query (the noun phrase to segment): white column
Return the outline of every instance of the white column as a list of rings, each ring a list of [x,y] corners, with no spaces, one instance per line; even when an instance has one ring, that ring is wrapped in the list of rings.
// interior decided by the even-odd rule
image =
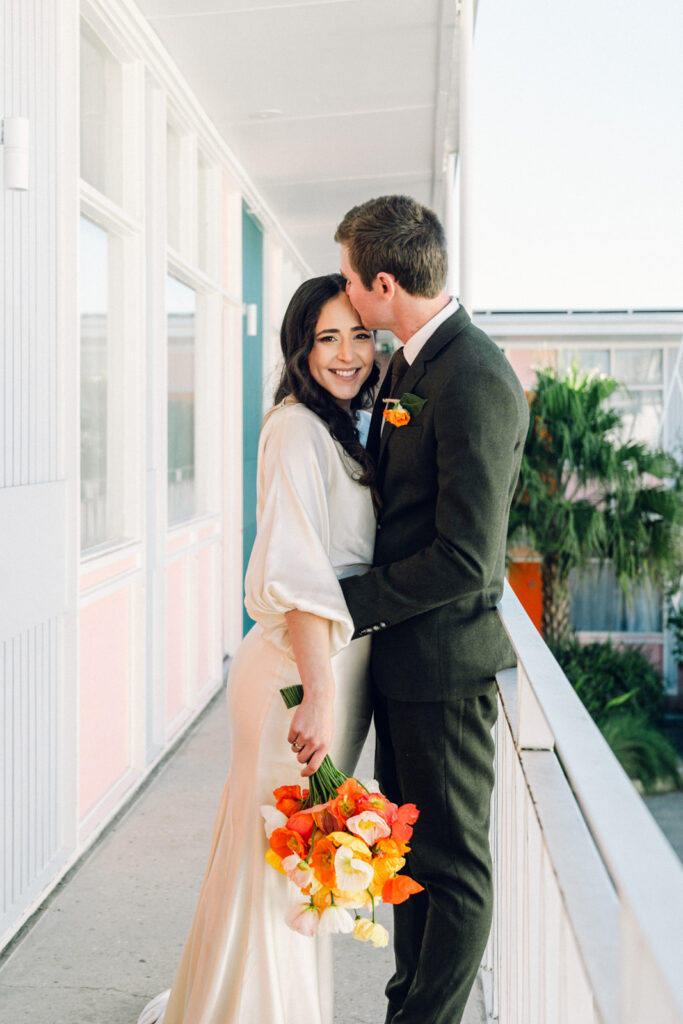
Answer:
[[[459,299],[468,311],[472,311],[472,284],[471,265],[472,259],[471,190],[472,180],[471,77],[473,30],[473,0],[460,0],[459,9],[459,33],[460,51],[459,74],[459,276],[460,280]]]

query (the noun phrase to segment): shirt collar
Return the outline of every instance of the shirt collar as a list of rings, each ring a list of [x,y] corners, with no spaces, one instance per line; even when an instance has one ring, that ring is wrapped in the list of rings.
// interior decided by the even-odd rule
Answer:
[[[459,302],[457,298],[451,298],[448,304],[425,324],[407,340],[403,348],[404,354],[408,365],[412,365],[422,348],[439,327],[459,308]]]

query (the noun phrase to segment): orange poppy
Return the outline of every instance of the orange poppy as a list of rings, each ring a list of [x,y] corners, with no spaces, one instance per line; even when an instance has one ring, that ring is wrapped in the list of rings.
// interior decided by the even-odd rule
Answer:
[[[405,865],[405,859],[402,857],[379,856],[374,858],[371,865],[373,869],[373,877],[369,888],[375,898],[380,897],[387,882],[395,877],[396,873]]]
[[[333,889],[336,885],[335,858],[337,851],[335,844],[325,837],[318,840],[314,845],[313,852],[310,859],[310,864],[317,879],[321,884],[329,889]]]
[[[293,853],[297,853],[301,857],[305,857],[306,854],[304,841],[298,832],[289,828],[283,827],[274,830],[270,838],[270,848],[283,859],[289,856]]]
[[[399,875],[394,878],[388,880],[382,888],[381,898],[384,903],[393,904],[403,903],[406,900],[413,894],[423,891],[424,887],[408,876],[403,875]]]
[[[344,827],[344,821],[333,812],[330,802],[313,809],[313,815],[315,823],[319,830],[325,834],[334,832]]]
[[[291,815],[287,823],[288,828],[295,831],[300,834],[303,840],[307,843],[310,841],[315,824],[313,816],[309,810],[304,811],[300,810]]]
[[[391,826],[395,820],[398,810],[398,806],[390,801],[382,793],[368,793],[359,799],[356,813],[362,813],[363,811],[370,810],[378,814]]]
[[[358,801],[367,795],[367,791],[353,778],[348,778],[344,782],[337,790],[337,797],[331,802],[330,807],[331,811],[342,821],[357,813]]]
[[[272,792],[276,799],[276,808],[285,814],[288,818],[293,814],[301,809],[303,801],[307,795],[307,790],[303,794],[300,785],[293,786],[280,786]]]
[[[408,841],[411,837],[413,832],[412,824],[414,824],[419,816],[419,811],[415,804],[403,804],[398,809],[396,819],[392,827],[392,838],[404,841]]]

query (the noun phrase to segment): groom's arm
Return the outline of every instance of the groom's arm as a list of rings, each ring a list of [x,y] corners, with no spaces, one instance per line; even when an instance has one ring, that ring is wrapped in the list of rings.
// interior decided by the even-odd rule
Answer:
[[[515,483],[526,431],[526,405],[507,380],[489,367],[477,368],[476,378],[461,374],[449,380],[437,399],[434,415],[436,443],[437,488],[435,508],[435,536],[433,542],[407,557],[372,569],[369,573],[344,579],[341,586],[358,635],[373,633],[435,608],[468,597],[501,582],[493,578],[500,561],[501,544],[505,542],[511,493]]]

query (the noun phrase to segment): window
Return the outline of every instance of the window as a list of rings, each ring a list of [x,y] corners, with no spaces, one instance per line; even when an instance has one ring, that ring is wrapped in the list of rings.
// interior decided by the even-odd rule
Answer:
[[[635,588],[629,602],[619,587],[611,564],[600,565],[594,562],[580,573],[575,570],[570,574],[571,606],[572,625],[575,630],[589,632],[660,632],[663,628],[662,601],[661,592],[649,582]]]
[[[197,511],[195,460],[195,348],[196,326],[196,292],[178,279],[169,275],[167,281],[168,379],[168,522],[172,525],[192,517]]]
[[[139,387],[145,352],[141,344],[144,307],[140,288],[143,223],[139,219],[139,195],[135,145],[136,129],[142,126],[136,70],[100,40],[86,20],[82,20],[80,38],[80,199],[79,268],[81,341],[80,358],[81,444],[81,547],[90,557],[100,545],[111,545],[138,535],[141,523],[141,454],[140,433],[143,411]],[[124,167],[129,169],[124,181]]]
[[[627,434],[640,441],[655,444],[661,419],[663,406],[663,353],[661,348],[651,349],[617,349],[614,353],[612,374],[627,386],[627,391],[616,396],[616,405],[622,413]]]
[[[83,180],[117,203],[122,202],[122,116],[121,112],[122,96],[122,66],[91,32],[87,26],[83,25],[81,34],[80,57],[80,97],[81,113],[80,122],[81,176]]]
[[[610,349],[597,349],[575,348],[573,349],[564,349],[562,353],[562,366],[567,369],[575,365],[583,372],[597,371],[602,374],[609,374],[610,360]]]
[[[644,443],[656,444],[663,408],[663,349],[659,346],[644,346],[650,339],[643,336],[636,339],[641,344],[637,347],[628,342],[628,336],[584,337],[582,345],[567,336],[557,335],[532,348],[525,345],[527,339],[495,336],[497,343],[502,345],[510,362],[526,390],[533,389],[536,368],[557,365],[565,370],[575,364],[584,372],[595,371],[612,376],[626,387],[613,397],[614,406],[622,412],[625,436]]]
[[[117,410],[114,391],[116,354],[111,329],[110,293],[112,241],[107,231],[85,217],[80,218],[80,265],[79,282],[81,337],[81,542],[83,550],[99,545],[120,536],[122,521],[122,495],[116,478],[122,462],[121,433],[116,428]]]

